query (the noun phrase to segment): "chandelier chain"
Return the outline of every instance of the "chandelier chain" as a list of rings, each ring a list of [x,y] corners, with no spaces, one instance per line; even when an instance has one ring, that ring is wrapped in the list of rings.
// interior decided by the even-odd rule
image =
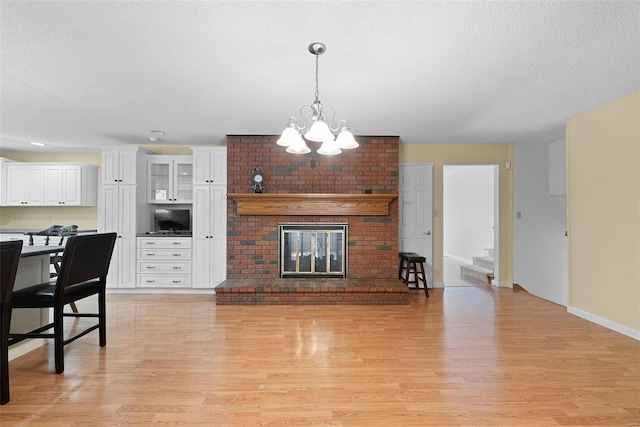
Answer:
[[[318,87],[319,75],[319,56],[320,55],[316,54],[316,59],[315,63],[316,67],[315,80],[315,100],[319,102],[319,91]]]

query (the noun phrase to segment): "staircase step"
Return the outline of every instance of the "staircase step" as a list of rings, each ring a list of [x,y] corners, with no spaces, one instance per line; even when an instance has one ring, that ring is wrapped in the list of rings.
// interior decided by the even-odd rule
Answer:
[[[482,281],[490,283],[493,276],[493,270],[488,269],[477,265],[461,265],[460,268],[461,275],[474,278]]]
[[[489,269],[493,272],[494,264],[494,259],[490,257],[472,257],[473,264],[476,265]]]

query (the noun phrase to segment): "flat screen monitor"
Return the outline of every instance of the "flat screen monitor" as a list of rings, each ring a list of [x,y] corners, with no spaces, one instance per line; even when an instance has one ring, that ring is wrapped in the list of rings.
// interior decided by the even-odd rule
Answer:
[[[190,211],[189,209],[154,209],[154,219],[155,231],[191,231]]]

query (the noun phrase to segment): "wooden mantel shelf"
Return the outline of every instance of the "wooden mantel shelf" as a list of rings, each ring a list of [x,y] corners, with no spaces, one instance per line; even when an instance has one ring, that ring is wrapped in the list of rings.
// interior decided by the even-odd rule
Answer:
[[[348,216],[389,216],[389,207],[392,201],[398,198],[398,194],[328,194],[306,193],[289,194],[281,193],[262,193],[258,194],[250,193],[235,193],[227,195],[237,203],[237,214],[242,215],[290,215],[337,216],[341,215]]]

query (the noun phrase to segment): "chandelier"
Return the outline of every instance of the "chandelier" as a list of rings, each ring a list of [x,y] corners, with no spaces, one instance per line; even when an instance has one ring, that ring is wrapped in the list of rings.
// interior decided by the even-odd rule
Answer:
[[[327,50],[323,43],[315,42],[308,46],[309,52],[315,55],[315,101],[310,105],[303,105],[300,109],[300,118],[290,117],[288,124],[278,141],[276,145],[287,147],[286,152],[294,154],[305,154],[311,151],[304,140],[322,143],[317,152],[322,155],[336,155],[341,153],[343,149],[356,149],[359,145],[355,140],[353,135],[349,129],[345,120],[339,120],[335,129],[332,125],[335,118],[335,110],[329,106],[323,106],[319,100],[318,79],[319,74],[318,67],[318,57]],[[339,134],[335,138],[334,133],[339,131]],[[331,117],[327,121],[327,115]]]

